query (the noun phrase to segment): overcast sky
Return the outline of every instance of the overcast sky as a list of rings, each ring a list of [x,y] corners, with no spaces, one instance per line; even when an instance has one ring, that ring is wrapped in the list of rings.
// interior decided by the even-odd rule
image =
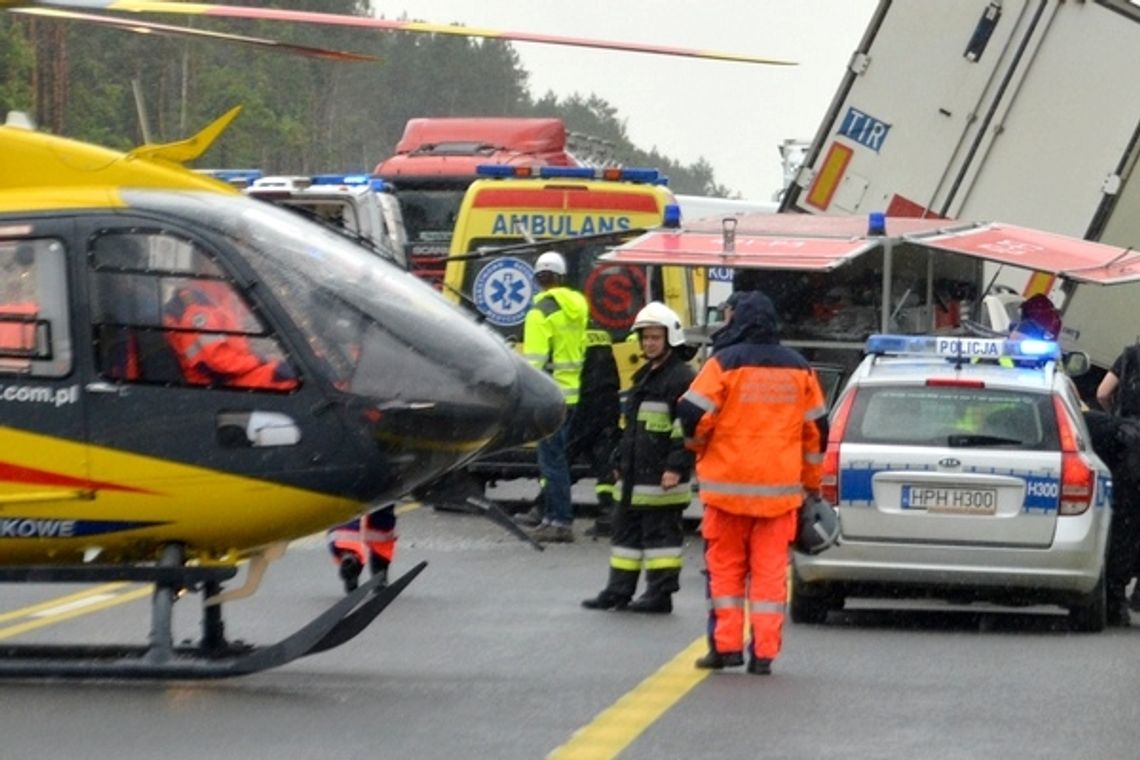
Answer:
[[[441,23],[461,22],[469,26],[641,42],[743,53],[799,61],[798,67],[777,67],[515,43],[524,67],[531,73],[531,91],[537,98],[550,89],[560,96],[596,93],[617,108],[631,138],[640,148],[654,148],[686,164],[703,156],[713,165],[717,180],[750,199],[766,200],[783,185],[778,147],[783,140],[812,138],[875,8],[877,0],[560,0],[374,0],[374,8],[391,19],[406,11],[409,18]]]

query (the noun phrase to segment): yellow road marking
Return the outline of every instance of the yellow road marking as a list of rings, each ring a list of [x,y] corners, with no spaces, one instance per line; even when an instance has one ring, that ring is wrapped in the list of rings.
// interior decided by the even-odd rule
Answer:
[[[45,611],[53,609],[63,610],[55,614],[0,628],[0,639],[4,639],[83,615],[136,600],[148,596],[152,593],[152,585],[147,585],[122,593],[107,593],[106,587],[98,587],[62,599],[72,601],[61,603],[61,598],[5,614],[5,619],[42,615]],[[81,600],[74,597],[90,597],[101,597],[92,600],[90,604],[78,604]],[[117,583],[106,586],[122,587],[131,585],[126,583]]]
[[[694,668],[694,660],[707,650],[707,638],[702,636],[573,735],[569,741],[554,750],[547,756],[548,760],[609,760],[616,757],[661,716],[707,676],[711,671]]]
[[[403,503],[395,507],[394,511],[396,515],[402,515],[420,508],[423,505],[417,501]]]
[[[67,596],[59,597],[37,604],[21,608],[5,613],[0,614],[0,622],[32,616],[40,611],[95,595],[112,593],[130,584],[124,582],[115,582],[93,587]]]
[[[28,617],[37,618],[54,617],[78,609],[84,608],[115,597],[115,594],[104,593],[62,604],[34,613]]]
[[[547,760],[613,760],[662,715],[713,671],[694,668],[694,660],[707,652],[707,637],[701,636],[657,671],[575,733],[569,741],[554,750],[547,756]],[[745,617],[744,640],[748,641],[752,635],[747,607]],[[789,600],[791,596],[792,570],[789,565],[787,579]]]

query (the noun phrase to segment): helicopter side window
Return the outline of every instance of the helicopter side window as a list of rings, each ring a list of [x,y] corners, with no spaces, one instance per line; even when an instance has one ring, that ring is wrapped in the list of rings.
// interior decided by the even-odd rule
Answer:
[[[104,377],[117,381],[275,390],[290,390],[298,385],[296,375],[275,338],[210,255],[198,245],[167,233],[135,230],[128,232],[104,232],[93,239],[90,252],[92,321],[98,371]]]
[[[69,335],[64,247],[57,239],[21,239],[0,241],[0,374],[13,374],[45,377],[63,377],[71,371],[72,361]]]

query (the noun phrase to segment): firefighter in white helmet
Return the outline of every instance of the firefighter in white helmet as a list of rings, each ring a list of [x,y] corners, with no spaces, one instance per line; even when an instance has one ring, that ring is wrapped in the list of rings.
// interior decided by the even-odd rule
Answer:
[[[587,609],[619,609],[647,613],[668,613],[672,611],[672,594],[679,590],[683,542],[682,514],[691,499],[690,479],[695,457],[685,447],[676,411],[678,399],[688,388],[696,374],[687,362],[692,357],[678,315],[661,302],[650,302],[638,313],[633,324],[646,362],[635,374],[625,407],[626,427],[614,460],[621,496],[614,521],[608,585],[595,597],[582,602]],[[638,599],[632,601],[641,571],[645,570],[646,589]]]

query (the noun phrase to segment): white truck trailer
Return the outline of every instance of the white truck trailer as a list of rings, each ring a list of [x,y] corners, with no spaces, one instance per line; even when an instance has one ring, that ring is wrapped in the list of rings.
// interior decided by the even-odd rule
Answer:
[[[883,210],[890,216],[944,217],[962,220],[1007,222],[1126,247],[1140,248],[1140,63],[1140,4],[1122,0],[881,0],[840,84],[801,169],[784,194],[780,210],[824,214],[860,214]],[[1049,292],[1065,311],[1064,343],[1087,352],[1095,365],[1108,367],[1124,345],[1140,340],[1140,285],[1053,289],[1051,278],[1038,277],[1014,285]]]

